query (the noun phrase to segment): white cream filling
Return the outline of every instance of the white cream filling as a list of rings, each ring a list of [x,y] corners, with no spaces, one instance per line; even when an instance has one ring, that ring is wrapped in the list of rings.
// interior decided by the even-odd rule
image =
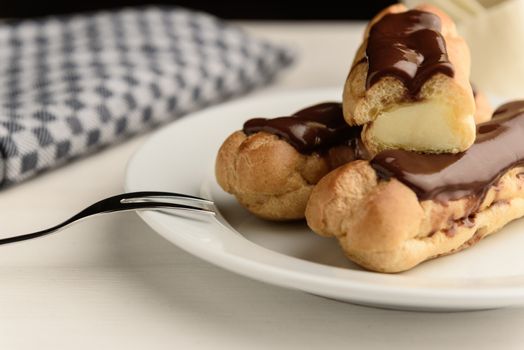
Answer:
[[[456,131],[457,123],[453,126],[451,122],[455,117],[451,108],[444,104],[429,100],[412,104],[405,105],[379,114],[367,131],[373,139],[386,146],[400,146],[415,150],[457,150],[463,147],[463,137],[469,133],[467,132]],[[471,120],[472,126],[464,125],[468,128],[475,128],[472,117],[463,120]]]

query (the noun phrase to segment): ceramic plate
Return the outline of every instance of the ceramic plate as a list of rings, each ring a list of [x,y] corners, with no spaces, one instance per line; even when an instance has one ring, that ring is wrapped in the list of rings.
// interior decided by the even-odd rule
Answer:
[[[272,223],[258,219],[239,206],[233,197],[223,192],[216,183],[214,177],[214,159],[221,143],[232,132],[239,129],[247,118],[258,116],[270,117],[286,115],[313,103],[340,99],[340,89],[316,89],[258,95],[207,109],[184,118],[160,130],[151,137],[129,162],[126,180],[127,191],[150,190],[162,190],[192,194],[212,199],[219,211],[218,218],[169,215],[157,212],[141,212],[141,217],[155,230],[169,241],[187,251],[209,262],[248,277],[269,283],[343,301],[389,308],[427,310],[466,310],[504,307],[524,304],[524,261],[521,254],[524,244],[524,220],[518,220],[469,249],[460,253],[426,262],[408,272],[397,274],[383,274],[365,271],[346,259],[334,239],[320,237],[310,231],[304,222],[286,223]]]

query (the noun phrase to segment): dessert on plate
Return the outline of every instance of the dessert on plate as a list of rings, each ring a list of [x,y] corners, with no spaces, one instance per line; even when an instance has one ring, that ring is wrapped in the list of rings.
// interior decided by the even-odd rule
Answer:
[[[401,5],[393,5],[378,14],[369,24],[342,91],[342,102],[324,102],[300,110],[288,116],[251,119],[226,139],[218,152],[215,168],[218,184],[252,213],[262,218],[275,221],[305,219],[310,228],[319,235],[336,238],[349,259],[370,270],[390,273],[408,270],[424,261],[467,248],[511,221],[524,215],[524,134],[524,100],[506,103],[493,112],[484,94],[469,82],[470,59],[467,44],[457,33],[454,24],[448,16],[434,7],[423,5],[411,10]]]
[[[495,111],[492,120],[478,125],[476,141],[467,151],[457,154],[424,154],[400,150],[385,150],[369,161],[354,161],[338,168],[321,179],[311,194],[306,211],[307,224],[319,235],[336,237],[349,258],[368,269],[384,272],[397,272],[407,270],[426,260],[467,248],[511,221],[524,215],[524,104],[524,100],[504,104]]]
[[[409,10],[403,5],[399,4],[388,7],[371,20],[365,33],[363,42],[356,54],[344,87],[343,97],[345,118],[350,125],[363,125],[362,138],[367,148],[373,152],[394,148],[434,153],[450,152],[454,153],[466,150],[475,140],[475,125],[474,121],[475,105],[470,82],[470,56],[467,44],[457,33],[454,22],[447,15],[433,6],[425,5]]]
[[[241,204],[254,214],[262,218],[273,220],[284,220],[303,219],[308,198],[314,185],[326,174],[337,167],[353,160],[367,158],[359,141],[361,127],[350,127],[343,119],[341,102],[326,102],[303,109],[290,116],[270,119],[258,118],[248,120],[244,125],[243,129],[235,132],[226,139],[219,150],[216,161],[216,177],[219,184],[225,191],[234,195]]]
[[[303,219],[307,202],[314,185],[326,174],[339,166],[358,159],[369,159],[371,155],[360,141],[361,127],[348,125],[344,120],[342,112],[342,104],[338,102],[324,102],[303,109],[287,117],[279,117],[271,119],[261,118],[250,119],[244,125],[243,129],[236,131],[225,140],[218,153],[216,163],[216,177],[220,186],[227,192],[235,195],[239,202],[252,213],[264,219],[279,221]],[[479,122],[490,120],[492,109],[482,91],[475,90],[475,100],[477,105],[475,117]]]

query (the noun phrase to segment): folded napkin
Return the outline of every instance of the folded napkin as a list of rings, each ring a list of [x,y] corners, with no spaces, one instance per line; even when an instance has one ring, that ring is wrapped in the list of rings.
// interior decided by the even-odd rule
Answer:
[[[174,119],[186,113],[240,94],[269,81],[283,68],[291,62],[292,56],[288,50],[252,37],[235,27],[224,23],[209,15],[178,8],[141,8],[74,16],[62,17],[0,25],[0,185],[5,186],[25,179],[39,172],[123,139],[157,125]]]

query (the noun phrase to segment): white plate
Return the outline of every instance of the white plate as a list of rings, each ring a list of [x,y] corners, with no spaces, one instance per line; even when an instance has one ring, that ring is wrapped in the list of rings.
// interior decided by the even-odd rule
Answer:
[[[209,218],[198,220],[152,212],[144,212],[139,214],[151,227],[171,242],[191,253],[221,267],[258,280],[348,302],[392,308],[427,310],[466,310],[492,308],[524,304],[524,261],[522,257],[524,246],[524,220],[515,221],[496,234],[464,252],[427,262],[405,273],[389,275],[365,271],[346,260],[334,239],[319,237],[309,230],[304,222],[292,223],[272,223],[259,220],[240,207],[232,197],[224,193],[215,182],[213,168],[215,155],[221,143],[231,132],[240,128],[246,119],[257,116],[271,117],[286,115],[305,106],[323,101],[340,99],[340,89],[315,89],[255,96],[214,107],[187,117],[160,130],[139,150],[129,163],[126,181],[127,191],[150,190],[164,190],[204,196],[213,199],[222,215],[217,220]]]

